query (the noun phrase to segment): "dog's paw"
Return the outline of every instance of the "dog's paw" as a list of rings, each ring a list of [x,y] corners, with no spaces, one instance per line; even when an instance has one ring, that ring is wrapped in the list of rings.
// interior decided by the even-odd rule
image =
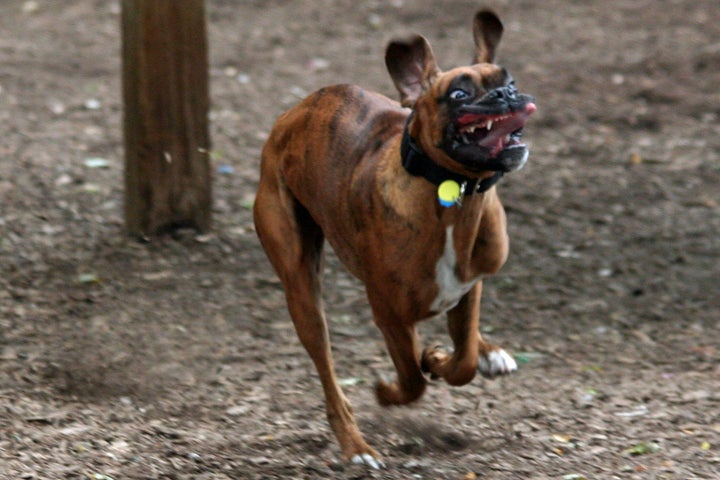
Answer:
[[[501,349],[489,351],[486,355],[481,356],[478,363],[478,370],[485,378],[493,378],[499,375],[505,375],[517,370],[517,363],[505,350]]]
[[[453,348],[444,348],[439,345],[435,345],[437,346],[425,348],[421,356],[421,370],[425,373],[429,373],[432,380],[436,380],[442,377],[437,371],[439,365],[448,361],[454,350]]]
[[[380,469],[385,467],[384,463],[379,459],[368,453],[354,455],[351,459],[351,463],[356,464],[366,465],[373,469]]]

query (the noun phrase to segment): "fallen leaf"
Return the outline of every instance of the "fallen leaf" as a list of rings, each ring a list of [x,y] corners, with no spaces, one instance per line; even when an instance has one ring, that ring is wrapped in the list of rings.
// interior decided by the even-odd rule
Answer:
[[[82,284],[90,284],[99,283],[100,279],[98,275],[94,273],[82,273],[77,276],[77,281]]]
[[[93,194],[101,192],[101,186],[97,184],[91,183],[85,183],[82,187],[82,191]]]
[[[243,415],[247,413],[251,410],[251,407],[247,405],[237,405],[226,409],[225,413],[232,416]]]
[[[544,354],[537,352],[513,352],[513,356],[519,364],[526,364],[532,361],[536,361],[542,359],[544,356]]]
[[[28,0],[22,4],[21,11],[25,14],[33,14],[39,11],[40,8],[38,2],[33,0]]]
[[[629,417],[642,416],[648,414],[649,412],[648,408],[644,405],[642,405],[637,408],[633,410],[628,411],[616,412],[615,415],[621,417]]]
[[[316,57],[312,59],[306,63],[306,68],[315,71],[320,71],[328,69],[330,65],[329,61],[323,58]]]
[[[91,474],[85,474],[86,477],[91,480],[114,480],[113,478],[107,475],[99,473],[95,473]]]
[[[90,98],[85,101],[84,105],[86,109],[91,110],[97,110],[101,108],[101,103],[98,99],[92,98]]]
[[[55,185],[58,186],[63,186],[71,184],[73,182],[73,178],[69,175],[67,174],[63,174],[55,180]]]
[[[84,164],[87,168],[106,168],[110,166],[110,161],[104,158],[94,157],[89,158],[85,159]]]
[[[337,382],[341,386],[352,386],[362,384],[366,382],[366,380],[362,378],[358,377],[353,377],[349,378],[341,379]]]
[[[660,445],[654,442],[641,442],[626,450],[624,453],[632,455],[643,455],[657,452],[661,449]]]
[[[495,327],[491,325],[487,324],[485,324],[480,327],[481,333],[491,334],[492,333],[495,331]]]

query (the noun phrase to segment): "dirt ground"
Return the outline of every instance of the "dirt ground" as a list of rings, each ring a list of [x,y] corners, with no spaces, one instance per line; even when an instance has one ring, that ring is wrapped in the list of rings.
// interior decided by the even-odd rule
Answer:
[[[516,356],[521,370],[495,382],[479,379],[461,389],[434,382],[423,399],[410,407],[384,409],[376,404],[372,388],[377,371],[392,374],[391,364],[360,287],[329,254],[325,295],[332,327],[338,373],[369,442],[385,457],[385,471],[344,464],[326,422],[318,379],[290,324],[281,290],[253,232],[250,208],[258,177],[258,154],[275,118],[309,92],[331,83],[350,82],[397,97],[382,60],[388,39],[417,31],[430,39],[442,68],[468,63],[471,51],[470,18],[479,5],[469,1],[365,1],[208,0],[211,52],[214,230],[202,236],[188,230],[143,245],[123,236],[119,3],[102,0],[4,0],[0,5],[0,444],[1,479],[277,479],[281,478],[494,479],[720,479],[720,28],[718,0],[490,1],[507,26],[498,61],[512,71],[521,89],[536,96],[538,109],[524,133],[532,154],[526,169],[505,177],[498,187],[508,211],[512,255],[502,272],[484,283],[483,332]],[[447,343],[442,319],[422,325],[423,341]]]

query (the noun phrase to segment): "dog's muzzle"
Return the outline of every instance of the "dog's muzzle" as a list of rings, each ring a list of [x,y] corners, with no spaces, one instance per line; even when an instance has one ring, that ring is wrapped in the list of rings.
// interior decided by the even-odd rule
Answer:
[[[528,157],[528,148],[521,142],[522,130],[529,117],[536,109],[532,96],[517,93],[513,84],[489,91],[475,102],[457,107],[450,115],[451,120],[447,128],[442,147],[450,157],[462,164],[471,171],[498,171],[509,172],[522,168]]]

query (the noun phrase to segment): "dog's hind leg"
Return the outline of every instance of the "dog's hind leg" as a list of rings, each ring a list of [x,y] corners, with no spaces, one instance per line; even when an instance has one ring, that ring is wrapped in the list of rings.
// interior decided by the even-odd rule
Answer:
[[[386,406],[407,404],[416,400],[424,393],[427,382],[420,367],[420,349],[415,326],[404,322],[390,313],[384,313],[374,310],[375,322],[383,334],[387,347],[397,371],[397,381],[391,383],[380,380],[376,386],[376,394],[380,404]]]
[[[254,217],[257,232],[269,258],[281,280],[285,291],[289,311],[299,338],[314,363],[321,380],[326,402],[327,416],[345,458],[356,463],[365,463],[376,468],[381,465],[378,454],[366,444],[358,428],[350,405],[338,384],[333,365],[329,336],[321,300],[321,280],[323,257],[322,250],[324,239],[322,231],[309,214],[292,196],[289,192],[277,183],[266,179],[261,181],[254,205]]]

